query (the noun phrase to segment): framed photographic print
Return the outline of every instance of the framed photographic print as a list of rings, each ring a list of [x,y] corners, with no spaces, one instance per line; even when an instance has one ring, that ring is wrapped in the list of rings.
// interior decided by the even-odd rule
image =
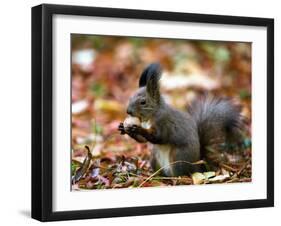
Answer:
[[[245,208],[268,207],[274,205],[274,114],[274,70],[274,19],[152,11],[43,4],[32,8],[32,217],[41,221],[46,221],[127,216]]]

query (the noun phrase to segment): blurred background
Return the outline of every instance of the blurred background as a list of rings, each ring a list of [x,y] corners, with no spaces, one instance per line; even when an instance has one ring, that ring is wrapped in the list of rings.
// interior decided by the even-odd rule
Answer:
[[[139,144],[128,137],[119,135],[117,130],[119,123],[125,119],[128,100],[138,87],[138,79],[143,69],[152,62],[159,62],[164,69],[161,81],[161,90],[168,103],[179,109],[186,111],[188,104],[199,96],[207,92],[220,97],[231,97],[242,106],[242,114],[251,120],[251,43],[192,40],[185,40],[150,38],[122,37],[87,35],[80,35],[72,34],[71,42],[72,48],[72,173],[75,174],[87,156],[86,144],[90,148],[92,162],[88,168],[74,184],[74,189],[85,188],[90,189],[116,187],[128,187],[137,182],[122,178],[116,181],[115,173],[108,174],[108,169],[121,167],[122,172],[139,169],[143,170],[142,174],[151,173],[149,162],[150,153],[148,144]],[[246,133],[249,138],[251,132],[249,123]],[[157,186],[151,184],[146,186]]]

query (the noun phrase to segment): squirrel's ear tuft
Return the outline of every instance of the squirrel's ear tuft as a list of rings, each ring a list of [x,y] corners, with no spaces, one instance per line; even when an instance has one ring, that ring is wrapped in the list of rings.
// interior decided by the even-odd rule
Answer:
[[[157,81],[160,79],[162,70],[160,64],[158,63],[153,63],[146,67],[145,69],[142,73],[140,77],[139,83],[139,87],[143,87],[146,86],[148,81],[153,78],[154,76]]]
[[[152,64],[148,67],[147,80],[146,87],[146,91],[151,98],[155,101],[157,102],[160,100],[160,96],[159,81],[161,77],[162,70],[160,65],[158,64]]]

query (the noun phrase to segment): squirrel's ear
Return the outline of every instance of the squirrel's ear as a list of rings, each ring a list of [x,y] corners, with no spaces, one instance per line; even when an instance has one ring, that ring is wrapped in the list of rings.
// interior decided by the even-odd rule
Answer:
[[[139,87],[143,87],[146,86],[148,81],[153,74],[159,74],[160,77],[161,75],[161,67],[158,63],[155,63],[151,64],[147,67],[145,69],[142,73],[139,80]]]
[[[139,87],[143,87],[146,86],[147,82],[148,72],[148,68],[150,67],[147,67],[142,73],[139,80]]]
[[[158,101],[160,98],[159,81],[161,77],[162,70],[160,64],[156,63],[149,65],[146,70],[147,70],[146,81],[146,90],[149,95],[155,100]]]

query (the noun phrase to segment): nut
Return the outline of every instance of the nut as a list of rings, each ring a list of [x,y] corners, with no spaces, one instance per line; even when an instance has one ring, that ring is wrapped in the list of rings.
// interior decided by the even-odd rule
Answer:
[[[123,123],[125,128],[126,128],[130,126],[135,125],[140,126],[141,123],[139,118],[136,117],[128,116],[124,121]]]

